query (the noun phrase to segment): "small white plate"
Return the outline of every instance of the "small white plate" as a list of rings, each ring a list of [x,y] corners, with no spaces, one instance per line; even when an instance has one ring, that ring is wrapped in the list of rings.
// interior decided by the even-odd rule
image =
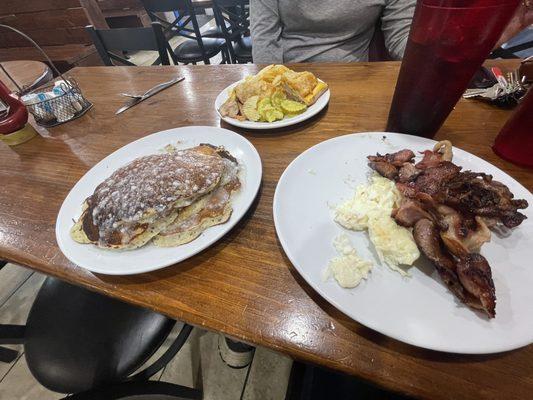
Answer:
[[[260,129],[260,130],[280,128],[297,124],[310,118],[317,114],[328,104],[330,97],[330,92],[329,88],[320,96],[314,104],[309,107],[306,111],[299,115],[270,123],[268,122],[241,121],[230,117],[224,117],[220,114],[219,110],[222,105],[227,99],[232,89],[237,85],[242,82],[242,80],[232,84],[222,91],[217,97],[215,101],[215,109],[221,119],[230,124],[239,127],[249,129]]]
[[[71,190],[63,202],[56,221],[56,239],[63,254],[72,262],[93,272],[112,275],[125,275],[142,273],[159,269],[182,261],[200,252],[215,242],[228,232],[244,215],[252,203],[258,191],[262,175],[261,159],[254,146],[244,137],[226,129],[200,126],[191,126],[158,132],[135,141],[119,149],[102,160],[84,175]],[[139,157],[161,152],[166,145],[171,144],[178,148],[189,148],[200,144],[205,143],[225,147],[233,156],[237,158],[243,169],[242,176],[243,186],[232,200],[233,212],[229,220],[224,224],[211,227],[205,231],[196,239],[189,243],[176,247],[165,248],[157,247],[150,243],[138,249],[121,251],[101,249],[94,245],[77,243],[70,236],[69,232],[73,224],[73,219],[78,219],[81,213],[81,206],[85,199],[93,193],[96,186],[120,167]]]
[[[353,196],[355,186],[365,182],[372,172],[367,165],[366,155],[390,153],[406,148],[416,152],[432,148],[436,141],[407,135],[378,132],[341,136],[318,144],[297,157],[287,168],[280,179],[275,193],[273,206],[275,226],[281,243],[288,257],[302,276],[317,292],[338,309],[362,324],[393,338],[413,345],[435,350],[459,353],[494,353],[522,347],[533,342],[533,197],[529,191],[508,175],[480,158],[454,147],[454,162],[464,169],[488,173],[508,186],[517,198],[527,199],[530,207],[522,211],[528,218],[505,239],[493,234],[491,242],[484,245],[481,251],[491,266],[497,295],[496,318],[491,320],[457,301],[441,281],[434,267],[426,260],[420,260],[410,270],[411,278],[404,278],[380,264],[365,233],[344,230],[334,222],[331,206]],[[352,289],[343,289],[333,280],[323,281],[322,274],[330,259],[336,255],[331,240],[343,231],[347,233],[362,258],[374,261],[375,266],[366,281]]]

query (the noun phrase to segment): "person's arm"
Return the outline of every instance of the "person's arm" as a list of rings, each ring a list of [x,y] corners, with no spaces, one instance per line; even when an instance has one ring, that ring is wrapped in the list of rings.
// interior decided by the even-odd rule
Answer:
[[[252,54],[254,63],[273,64],[283,64],[283,54],[280,41],[281,31],[282,29],[278,11],[278,0],[250,0],[250,7],[251,32],[252,40]]]
[[[416,3],[416,0],[386,0],[386,4],[384,8],[381,20],[381,28],[384,35],[385,43],[390,55],[395,59],[401,59],[403,56]]]

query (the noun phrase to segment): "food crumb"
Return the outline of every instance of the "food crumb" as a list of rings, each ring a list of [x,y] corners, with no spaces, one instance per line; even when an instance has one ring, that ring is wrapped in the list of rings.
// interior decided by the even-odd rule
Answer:
[[[163,149],[163,152],[169,153],[169,154],[173,153],[177,150],[175,146],[171,144],[167,144]]]

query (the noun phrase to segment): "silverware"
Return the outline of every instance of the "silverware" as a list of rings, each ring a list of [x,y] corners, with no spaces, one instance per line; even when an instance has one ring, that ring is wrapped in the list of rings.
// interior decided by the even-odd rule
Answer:
[[[185,79],[184,77],[177,77],[169,81],[159,84],[155,86],[147,91],[143,95],[137,96],[139,95],[132,95],[125,93],[121,94],[128,97],[132,97],[132,99],[128,101],[125,105],[118,109],[115,114],[117,115],[136,105],[150,97],[171,86]]]
[[[126,93],[121,93],[119,94],[125,97],[136,98],[140,98],[143,96],[141,95],[137,95]]]

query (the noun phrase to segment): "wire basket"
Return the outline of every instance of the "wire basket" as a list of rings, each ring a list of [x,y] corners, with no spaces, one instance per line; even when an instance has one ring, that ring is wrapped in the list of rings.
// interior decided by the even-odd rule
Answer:
[[[68,78],[62,75],[45,52],[37,43],[24,33],[10,26],[6,25],[0,24],[0,28],[5,28],[15,32],[22,36],[33,44],[44,56],[55,73],[62,79],[42,86],[26,94],[21,98],[28,110],[34,117],[37,124],[46,127],[52,127],[77,118],[83,115],[92,107],[92,103],[87,100],[83,95],[76,81],[72,78]],[[0,64],[3,71],[16,86],[22,94],[24,92],[14,80]]]
[[[36,122],[40,125],[46,127],[51,127],[78,118],[86,113],[93,105],[83,95],[76,81],[72,79],[68,80],[64,78],[58,85],[53,83],[39,88],[24,96],[25,99],[31,98],[35,100],[24,101],[25,105],[34,117]]]

